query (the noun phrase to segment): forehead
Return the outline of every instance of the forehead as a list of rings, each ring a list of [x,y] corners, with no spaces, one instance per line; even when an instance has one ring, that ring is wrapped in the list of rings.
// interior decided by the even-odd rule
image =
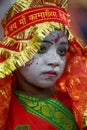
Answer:
[[[64,30],[60,30],[56,29],[55,30],[51,32],[45,37],[43,41],[46,40],[46,41],[50,41],[54,43],[59,43],[57,42],[62,41],[67,43],[68,39],[68,37],[65,33]]]
[[[65,34],[64,30],[60,30],[56,29],[55,30],[49,33],[46,37],[55,37],[53,38],[60,36],[64,36]]]

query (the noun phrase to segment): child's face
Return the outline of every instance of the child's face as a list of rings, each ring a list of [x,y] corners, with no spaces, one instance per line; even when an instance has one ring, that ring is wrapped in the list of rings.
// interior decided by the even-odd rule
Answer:
[[[34,58],[30,61],[26,63],[26,65],[20,68],[19,71],[25,80],[26,81],[32,85],[36,86],[37,87],[44,88],[48,88],[53,86],[53,85],[62,74],[63,73],[66,62],[66,53],[68,49],[68,42],[67,38],[61,31],[55,30],[56,31],[52,32],[47,36],[45,38],[40,44],[41,45],[40,49],[37,54],[35,54]]]

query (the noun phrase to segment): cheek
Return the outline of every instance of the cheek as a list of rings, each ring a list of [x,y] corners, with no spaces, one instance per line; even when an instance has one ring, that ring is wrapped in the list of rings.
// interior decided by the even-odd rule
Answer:
[[[61,69],[61,70],[65,70],[64,69],[66,65],[66,57],[62,60]]]
[[[26,63],[25,66],[28,67],[36,66],[38,63],[39,65],[40,59],[39,55],[36,54],[33,58]]]
[[[39,59],[36,57],[35,57],[28,62],[26,64],[24,68],[25,68],[26,73],[29,73],[34,74],[35,71],[35,73],[41,68]]]
[[[66,57],[63,61],[63,65],[65,68],[66,62]]]
[[[66,56],[62,57],[61,58],[61,66],[65,66],[66,64]]]

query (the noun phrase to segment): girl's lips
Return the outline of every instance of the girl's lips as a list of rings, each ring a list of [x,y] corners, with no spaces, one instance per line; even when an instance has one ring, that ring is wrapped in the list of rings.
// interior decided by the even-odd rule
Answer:
[[[58,74],[54,71],[45,71],[47,72],[43,72],[43,74],[47,74],[56,75]]]
[[[42,73],[44,74],[42,75],[45,75],[47,77],[56,77],[58,74],[54,71],[47,71]]]

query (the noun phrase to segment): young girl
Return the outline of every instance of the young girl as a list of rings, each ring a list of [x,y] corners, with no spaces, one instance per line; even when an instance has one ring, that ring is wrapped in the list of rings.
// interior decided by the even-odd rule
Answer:
[[[81,129],[86,126],[85,122],[86,108],[86,90],[85,86],[86,82],[84,83],[86,75],[87,70],[86,69],[85,53],[86,54],[84,45],[79,43],[74,39],[69,30],[68,16],[65,7],[67,5],[67,1],[43,0],[17,0],[9,10],[6,14],[2,22],[4,29],[4,37],[1,42],[0,47],[0,52],[1,56],[0,61],[1,61],[0,68],[0,129],[13,130],[76,130]],[[84,96],[81,94],[83,89]],[[82,71],[78,70],[80,66]]]

